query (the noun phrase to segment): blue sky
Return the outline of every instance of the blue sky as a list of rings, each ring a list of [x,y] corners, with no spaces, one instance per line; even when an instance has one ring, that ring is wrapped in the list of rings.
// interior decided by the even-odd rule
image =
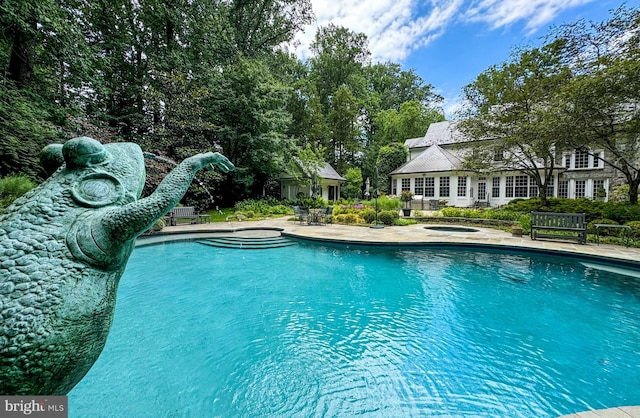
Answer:
[[[445,99],[444,107],[447,118],[452,118],[459,102],[462,88],[490,66],[506,61],[515,46],[538,45],[551,26],[574,22],[581,18],[598,22],[609,18],[609,11],[625,4],[629,7],[639,7],[640,0],[493,0],[311,0],[317,21],[297,37],[298,44],[297,55],[304,59],[308,53],[308,45],[313,40],[317,27],[333,23],[367,35],[369,40],[369,47],[374,62],[390,61],[402,64],[404,69],[415,69],[416,73],[435,88]]]

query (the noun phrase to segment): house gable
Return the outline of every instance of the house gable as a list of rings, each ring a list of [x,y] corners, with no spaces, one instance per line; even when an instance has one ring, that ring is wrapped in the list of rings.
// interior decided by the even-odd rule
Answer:
[[[438,145],[432,145],[416,157],[406,163],[389,174],[394,175],[417,173],[442,172],[462,170],[462,161],[450,151],[443,148]]]

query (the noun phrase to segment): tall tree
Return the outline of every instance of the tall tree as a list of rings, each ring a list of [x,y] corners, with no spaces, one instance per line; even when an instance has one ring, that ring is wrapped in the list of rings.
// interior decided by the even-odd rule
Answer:
[[[556,161],[556,150],[565,148],[571,132],[568,124],[559,111],[560,104],[556,93],[570,80],[570,72],[557,58],[557,51],[554,45],[519,52],[511,62],[491,67],[478,76],[476,80],[464,88],[464,97],[467,103],[465,117],[458,127],[467,135],[479,141],[472,155],[466,157],[465,168],[481,172],[495,166],[497,157],[502,163],[500,170],[520,172],[535,180],[542,203],[546,205],[547,187],[553,180],[555,172],[560,169]],[[482,140],[490,140],[498,145],[489,148]]]
[[[389,174],[407,161],[409,154],[409,150],[401,143],[395,142],[380,148],[376,163],[377,173],[376,171],[378,184],[376,186],[382,193],[390,193],[391,178]]]
[[[304,26],[312,22],[314,17],[310,0],[231,0],[229,4],[229,19],[232,30],[232,35],[238,50],[244,56],[251,57],[259,54],[272,53],[275,47],[292,40],[296,32],[302,30]]]
[[[359,112],[356,99],[350,90],[346,85],[342,85],[336,91],[331,103],[331,108],[328,118],[331,134],[331,146],[328,160],[335,164],[336,171],[344,173],[348,167],[353,166],[356,161],[356,157],[360,150],[360,132],[357,119]]]
[[[634,204],[638,202],[638,189],[640,185],[640,9],[628,9],[621,6],[608,21],[598,23],[581,21],[557,28],[551,35],[551,43],[561,46],[560,55],[563,61],[577,74],[563,90],[566,114],[574,125],[571,145],[589,152],[596,148],[605,149],[604,162],[622,173],[629,187],[629,200]]]
[[[217,137],[222,151],[237,167],[231,179],[236,182],[228,187],[236,196],[261,195],[264,187],[270,177],[275,176],[281,172],[293,151],[294,141],[286,133],[291,122],[291,116],[286,110],[286,102],[291,88],[279,81],[270,70],[268,63],[258,60],[240,59],[236,64],[225,69],[225,76],[216,90],[211,92],[214,97],[209,104],[208,113],[212,121],[218,128]]]
[[[319,95],[324,115],[329,113],[331,99],[340,86],[344,85],[349,86],[352,92],[357,95],[359,91],[364,90],[365,85],[362,73],[362,68],[369,58],[368,41],[365,34],[353,32],[346,28],[330,24],[328,26],[319,28],[310,48],[313,55],[310,59],[311,69],[311,78],[314,82]]]
[[[92,65],[93,61],[83,34],[86,24],[84,17],[78,10],[82,4],[76,0],[44,1],[26,0],[1,2],[0,7],[0,19],[3,29],[0,33],[0,116],[0,154],[2,158],[0,174],[24,172],[33,177],[39,174],[38,153],[43,146],[58,139],[61,131],[56,126],[66,125],[69,114],[76,112],[93,70]]]
[[[436,122],[444,121],[444,115],[438,110],[431,108],[416,100],[412,100],[401,104],[399,111],[392,109],[383,110],[379,112],[376,118],[376,123],[378,130],[375,136],[375,143],[381,146],[394,142],[406,139],[424,136],[429,125]]]

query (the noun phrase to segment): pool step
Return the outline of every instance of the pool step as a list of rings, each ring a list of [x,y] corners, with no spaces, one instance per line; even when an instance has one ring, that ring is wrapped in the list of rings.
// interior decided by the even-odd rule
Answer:
[[[299,244],[298,243],[285,237],[219,237],[196,241],[202,244],[220,248],[249,249],[263,249],[280,248]]]

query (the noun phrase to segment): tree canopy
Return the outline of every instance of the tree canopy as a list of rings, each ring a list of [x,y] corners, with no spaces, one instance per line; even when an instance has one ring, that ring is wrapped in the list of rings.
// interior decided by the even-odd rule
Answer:
[[[498,143],[493,148],[487,147],[485,142],[478,142],[477,148],[465,161],[466,168],[481,171],[495,166],[497,152],[501,155],[501,164],[498,169],[519,171],[528,175],[535,180],[542,200],[546,200],[547,186],[555,171],[564,169],[556,160],[560,151],[570,149],[580,149],[601,159],[593,152],[598,149],[606,150],[604,162],[622,173],[629,187],[629,200],[636,204],[640,182],[640,42],[640,10],[621,7],[605,22],[587,22],[583,20],[553,29],[548,35],[546,43],[540,47],[523,49],[516,52],[511,60],[500,65],[495,65],[486,70],[464,89],[465,107],[460,127],[468,135],[477,140],[491,140]]]
[[[311,147],[343,174],[355,168],[370,176],[374,165],[366,162],[365,154],[376,156],[379,146],[373,139],[376,117],[388,109],[399,109],[404,102],[417,101],[424,106],[437,102],[431,88],[411,70],[403,71],[398,63],[371,64],[366,35],[334,25],[319,28],[311,48],[313,55],[303,62],[284,51],[297,32],[314,19],[310,0],[233,0],[221,2],[205,0],[175,1],[146,0],[78,1],[25,0],[0,4],[0,19],[5,30],[0,34],[0,63],[2,67],[0,95],[0,176],[24,173],[35,179],[40,175],[37,158],[40,149],[48,143],[65,141],[74,136],[87,135],[103,141],[129,141],[138,143],[145,150],[178,161],[196,152],[217,151],[226,155],[238,167],[231,175],[221,176],[205,173],[198,175],[220,203],[230,203],[248,197],[266,195],[280,172],[285,172],[292,157]],[[197,186],[190,193],[197,196]]]

